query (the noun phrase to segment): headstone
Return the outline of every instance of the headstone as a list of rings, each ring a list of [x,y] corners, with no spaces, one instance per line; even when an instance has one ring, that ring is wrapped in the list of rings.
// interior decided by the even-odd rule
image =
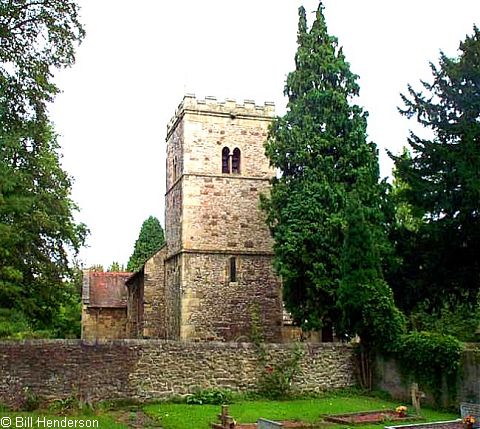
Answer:
[[[473,424],[473,428],[480,428],[480,404],[468,403],[461,403],[460,406],[461,417],[464,418],[470,415],[474,417],[475,419],[475,423]]]
[[[281,429],[284,427],[281,423],[273,421],[267,419],[259,418],[257,422],[257,429]]]
[[[421,391],[420,391],[417,383],[412,383],[411,388],[411,396],[412,404],[414,408],[417,415],[420,415],[420,400],[425,397],[425,394]]]
[[[221,410],[221,414],[217,415],[220,421],[220,423],[211,423],[211,428],[214,429],[235,429],[236,423],[234,419],[229,415],[228,406],[226,405],[222,405]]]

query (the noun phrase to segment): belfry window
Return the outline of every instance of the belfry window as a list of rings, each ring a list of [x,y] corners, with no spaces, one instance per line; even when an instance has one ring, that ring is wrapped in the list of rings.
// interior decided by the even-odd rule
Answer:
[[[222,151],[222,173],[230,173],[230,150],[228,147],[224,147]]]
[[[236,259],[235,257],[231,257],[230,260],[230,265],[229,269],[230,273],[230,282],[236,282],[237,280],[237,271],[236,273],[237,267]]]
[[[236,147],[233,151],[232,160],[232,173],[234,173],[239,174],[240,172],[241,154],[239,149],[237,148]]]

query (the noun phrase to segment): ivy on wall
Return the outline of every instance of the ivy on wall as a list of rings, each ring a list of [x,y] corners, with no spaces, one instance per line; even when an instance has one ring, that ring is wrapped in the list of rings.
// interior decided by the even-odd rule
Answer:
[[[460,361],[462,348],[462,343],[452,336],[428,332],[413,332],[403,335],[398,347],[397,353],[397,357],[402,375],[409,380],[414,380],[431,392],[436,402],[439,403],[441,397],[443,378],[444,376],[449,390],[448,394],[455,394],[456,379],[460,365]]]

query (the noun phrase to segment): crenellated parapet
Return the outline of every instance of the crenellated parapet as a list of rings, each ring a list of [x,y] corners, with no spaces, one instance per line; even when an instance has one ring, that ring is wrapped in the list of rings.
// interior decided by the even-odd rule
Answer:
[[[275,114],[275,104],[272,102],[264,102],[263,105],[259,105],[253,100],[245,100],[241,103],[233,99],[228,98],[222,101],[218,100],[212,96],[207,96],[203,99],[197,99],[195,94],[186,94],[176,110],[175,114],[169,122],[167,126],[167,140],[174,128],[179,121],[183,117],[185,113],[193,113],[198,112],[205,113],[216,116],[228,116],[233,119],[238,118],[248,118],[257,117],[261,119],[271,120]]]

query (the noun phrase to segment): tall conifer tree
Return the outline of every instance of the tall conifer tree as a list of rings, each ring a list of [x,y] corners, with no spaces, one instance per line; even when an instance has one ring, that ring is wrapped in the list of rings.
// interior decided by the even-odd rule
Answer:
[[[354,334],[351,329],[358,329],[358,324],[348,323],[338,300],[338,292],[344,278],[352,278],[351,271],[358,269],[359,263],[344,264],[345,256],[374,258],[369,263],[373,268],[367,281],[375,283],[377,277],[381,280],[380,259],[385,242],[382,226],[381,193],[376,145],[366,141],[367,113],[351,101],[360,93],[356,75],[352,73],[336,38],[329,35],[320,2],[312,28],[308,29],[305,8],[299,8],[298,49],[295,57],[296,69],[288,75],[284,92],[289,99],[286,115],[274,121],[266,147],[266,153],[274,167],[280,170],[281,175],[273,180],[271,195],[262,200],[274,240],[275,265],[283,280],[284,300],[295,321],[308,329],[316,329],[333,324],[347,333]],[[352,235],[349,241],[345,239],[351,217],[347,216],[351,198],[362,211],[363,226],[369,229],[370,249],[366,256],[353,251],[351,247],[359,244]],[[344,282],[343,302],[352,302],[347,299],[349,291],[357,286],[352,282]],[[386,292],[392,308],[391,294],[387,285]]]
[[[451,307],[468,302],[472,308],[476,305],[480,288],[480,39],[479,28],[474,27],[474,33],[460,44],[460,57],[451,59],[441,52],[439,68],[431,64],[433,83],[422,82],[424,90],[416,91],[409,85],[407,96],[403,96],[405,107],[401,112],[408,117],[415,117],[422,126],[430,130],[426,137],[412,133],[408,141],[412,150],[412,156],[392,156],[396,166],[396,173],[403,184],[399,197],[405,201],[422,221],[414,231],[407,231],[405,240],[399,240],[397,248],[403,260],[403,266],[395,273],[397,294],[408,312],[417,303],[422,303],[430,311],[439,311],[446,305]]]
[[[128,262],[127,267],[127,271],[138,271],[148,259],[156,253],[165,242],[164,233],[163,229],[159,221],[156,217],[151,216],[143,222],[138,238],[135,243],[134,250]]]

